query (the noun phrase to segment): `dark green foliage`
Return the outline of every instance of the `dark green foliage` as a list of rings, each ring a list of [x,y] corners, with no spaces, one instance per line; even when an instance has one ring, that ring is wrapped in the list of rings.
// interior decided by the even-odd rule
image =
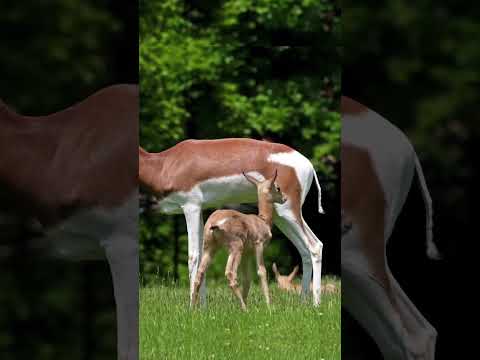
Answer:
[[[109,56],[114,49],[112,45],[116,34],[121,34],[122,24],[109,10],[104,1],[53,0],[28,2],[10,1],[3,1],[0,13],[0,71],[1,75],[0,96],[5,102],[14,104],[18,110],[33,115],[60,110],[75,101],[79,101],[90,94],[92,89],[98,89],[106,85],[114,75]]]

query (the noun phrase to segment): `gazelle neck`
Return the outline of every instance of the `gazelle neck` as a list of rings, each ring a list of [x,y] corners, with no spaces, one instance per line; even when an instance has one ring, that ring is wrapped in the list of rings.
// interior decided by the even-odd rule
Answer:
[[[153,182],[152,175],[152,169],[150,164],[149,164],[151,156],[152,155],[143,149],[144,148],[139,147],[139,182],[141,187],[144,187],[148,189],[151,185],[152,180]]]
[[[159,188],[160,185],[158,180],[166,177],[162,173],[163,169],[162,162],[162,153],[149,153],[139,146],[139,184],[141,189],[150,192],[162,192],[163,189]]]

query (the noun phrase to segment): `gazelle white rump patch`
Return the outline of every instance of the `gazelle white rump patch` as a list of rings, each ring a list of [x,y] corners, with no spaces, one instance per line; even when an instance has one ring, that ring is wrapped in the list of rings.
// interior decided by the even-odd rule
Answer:
[[[318,191],[318,205],[320,214],[324,212],[321,203],[321,190],[319,182],[312,164],[311,164],[310,160],[300,153],[294,150],[290,152],[276,153],[269,156],[267,160],[270,162],[276,163],[290,167],[294,169],[301,187],[302,195],[301,202],[304,202],[313,180],[315,178]]]

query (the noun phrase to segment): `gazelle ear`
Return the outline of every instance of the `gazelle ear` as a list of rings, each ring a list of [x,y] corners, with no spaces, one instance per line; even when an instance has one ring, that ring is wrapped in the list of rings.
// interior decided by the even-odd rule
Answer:
[[[258,186],[259,182],[254,178],[246,174],[242,170],[242,173],[247,180],[256,186]]]
[[[299,269],[299,267],[300,266],[296,265],[291,273],[290,273],[288,277],[289,281],[293,281],[293,280],[297,274]]]

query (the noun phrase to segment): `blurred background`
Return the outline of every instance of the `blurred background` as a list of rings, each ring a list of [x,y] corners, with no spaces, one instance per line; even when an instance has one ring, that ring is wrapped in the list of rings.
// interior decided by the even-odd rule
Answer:
[[[446,258],[440,262],[429,261],[425,255],[425,210],[416,179],[388,247],[388,259],[393,273],[407,294],[438,332],[437,359],[450,357],[463,358],[460,354],[464,351],[461,327],[465,317],[461,310],[465,308],[465,293],[469,293],[463,282],[468,272],[464,271],[465,255],[469,250],[471,234],[476,230],[475,207],[478,197],[478,164],[476,152],[480,128],[478,106],[480,91],[480,49],[478,45],[480,6],[476,3],[461,1],[445,1],[439,2],[426,0],[413,2],[390,0],[380,3],[372,1],[357,2],[346,0],[342,2],[343,48],[342,93],[364,104],[380,114],[403,130],[411,140],[419,156],[433,201],[434,215],[434,240]],[[342,318],[342,350],[346,356],[349,351],[357,358],[374,359],[381,358],[372,342],[346,313]]]
[[[158,0],[140,2],[140,79],[141,89],[140,144],[150,152],[160,152],[187,138],[206,139],[233,137],[247,137],[284,143],[296,149],[312,160],[318,174],[322,188],[322,201],[327,214],[320,216],[317,211],[316,190],[312,189],[303,208],[304,218],[324,244],[323,273],[340,274],[339,144],[340,138],[340,117],[338,113],[340,94],[339,12],[333,1],[264,1],[256,3],[244,0],[218,0],[200,1]],[[141,259],[141,280],[144,285],[155,283],[179,284],[184,287],[188,285],[187,250],[187,232],[184,217],[153,214],[147,211],[141,216],[140,229]],[[295,264],[301,261],[294,246],[275,228],[272,241],[266,250],[265,259],[272,280],[271,265],[275,260],[281,273],[289,273]],[[208,273],[207,280],[218,279],[224,285],[225,252],[216,257]],[[204,211],[205,220],[212,211]]]
[[[43,115],[62,110],[84,99],[105,86],[116,83],[138,83],[138,3],[134,1],[95,0],[62,0],[20,1],[4,0],[1,5],[0,18],[0,99],[18,112],[25,115]],[[5,359],[113,359],[116,355],[116,334],[115,311],[110,272],[106,262],[73,263],[34,258],[0,258],[0,358]],[[4,234],[0,234],[2,241],[8,240]]]

